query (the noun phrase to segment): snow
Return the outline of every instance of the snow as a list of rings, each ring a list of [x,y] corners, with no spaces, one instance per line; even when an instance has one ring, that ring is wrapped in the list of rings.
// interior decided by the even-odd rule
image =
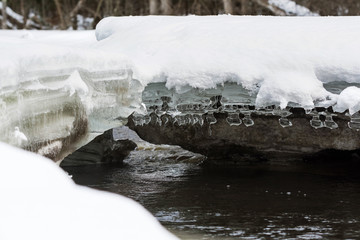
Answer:
[[[319,14],[312,12],[307,8],[303,6],[296,4],[296,2],[291,0],[269,0],[269,4],[275,5],[277,7],[285,11],[288,15],[305,16],[319,16]]]
[[[352,115],[357,112],[360,111],[360,88],[352,86],[347,88],[341,92],[339,96],[337,101],[337,105],[335,107],[335,111],[342,112],[343,112],[348,109],[349,109],[349,113]]]
[[[360,23],[360,17],[294,17],[236,16],[223,15],[219,16],[194,16],[180,17],[158,16],[134,17],[111,17],[103,19],[96,27],[96,36],[99,41],[97,48],[111,52],[117,52],[123,54],[132,61],[133,65],[134,78],[141,80],[145,84],[158,81],[165,81],[168,88],[180,89],[188,85],[194,87],[203,89],[212,88],[227,81],[235,82],[257,93],[256,103],[257,107],[273,104],[285,107],[289,102],[293,102],[304,108],[313,108],[316,102],[326,106],[335,104],[337,96],[325,90],[323,83],[334,81],[360,82],[360,32],[358,27]]]
[[[0,239],[5,240],[36,239],[40,240],[57,239],[109,239],[177,239],[159,224],[156,219],[139,204],[127,198],[117,195],[79,186],[75,184],[64,171],[51,161],[40,156],[0,143],[0,151],[3,155],[0,159],[0,189],[1,193],[0,204]]]

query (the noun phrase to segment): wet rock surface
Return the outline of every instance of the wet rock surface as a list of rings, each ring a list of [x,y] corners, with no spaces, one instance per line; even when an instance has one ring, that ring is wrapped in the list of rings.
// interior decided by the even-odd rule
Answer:
[[[129,140],[114,140],[112,130],[108,130],[103,135],[97,136],[94,140],[87,144],[68,156],[61,162],[60,166],[64,167],[71,166],[77,166],[93,164],[107,164],[111,163],[116,164],[121,164],[124,158],[126,158],[132,150],[134,150],[137,146],[133,141]]]
[[[337,129],[332,129],[324,127],[316,129],[310,123],[313,117],[300,108],[293,108],[289,111],[293,113],[287,117],[292,123],[291,127],[282,127],[279,123],[279,116],[269,116],[253,114],[251,115],[254,125],[247,127],[243,124],[236,126],[230,126],[226,120],[228,113],[213,113],[217,120],[215,124],[209,124],[204,115],[204,124],[183,125],[179,126],[177,122],[169,121],[160,125],[153,113],[151,117],[152,119],[149,124],[141,125],[135,125],[130,116],[128,126],[135,131],[143,139],[149,142],[157,144],[171,144],[178,145],[185,149],[207,156],[209,161],[216,161],[220,159],[229,163],[244,164],[263,162],[285,164],[294,160],[305,160],[310,161],[315,157],[324,156],[326,159],[330,154],[325,154],[328,150],[357,156],[360,148],[360,132],[348,127],[350,118],[344,114],[338,114],[332,118],[338,125]],[[170,119],[166,114],[160,117]],[[320,117],[320,119],[323,123],[326,120]]]

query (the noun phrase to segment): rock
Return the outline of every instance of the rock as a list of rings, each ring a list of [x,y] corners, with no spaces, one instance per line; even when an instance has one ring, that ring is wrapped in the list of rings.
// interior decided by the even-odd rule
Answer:
[[[205,121],[203,127],[198,124],[192,125],[184,125],[180,126],[176,123],[169,122],[160,126],[153,119],[148,125],[136,126],[130,116],[128,126],[139,134],[141,138],[149,142],[156,144],[169,144],[178,145],[185,149],[207,156],[208,161],[216,161],[220,160],[224,163],[249,164],[267,161],[272,163],[285,164],[294,160],[298,160],[311,159],[312,155],[329,149],[343,151],[358,151],[360,148],[360,132],[349,128],[348,125],[350,118],[344,114],[339,114],[332,119],[338,124],[338,128],[334,129],[323,128],[315,129],[310,124],[311,116],[306,114],[304,110],[300,108],[292,108],[292,115],[287,118],[292,122],[292,126],[284,128],[279,124],[279,117],[271,115],[269,116],[252,114],[251,117],[255,124],[247,128],[243,123],[239,126],[230,126],[226,121],[227,113],[214,113],[217,123],[210,125]]]
[[[132,141],[128,140],[114,140],[113,137],[112,130],[107,130],[103,135],[97,136],[94,140],[87,144],[68,156],[62,161],[60,165],[61,167],[76,166],[92,164],[120,163],[122,163],[123,160],[127,155],[138,146]]]

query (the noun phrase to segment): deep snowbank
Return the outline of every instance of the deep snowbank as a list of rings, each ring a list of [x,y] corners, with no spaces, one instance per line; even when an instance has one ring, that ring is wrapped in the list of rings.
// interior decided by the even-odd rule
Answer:
[[[99,41],[97,47],[104,50],[125,54],[134,64],[134,78],[143,80],[144,84],[155,81],[166,81],[167,87],[179,89],[183,86],[188,85],[199,88],[212,88],[227,81],[232,81],[257,92],[256,105],[261,106],[275,104],[284,107],[290,102],[294,102],[305,108],[313,108],[315,103],[327,106],[336,104],[339,95],[329,93],[324,88],[322,83],[334,81],[360,82],[360,18],[356,17],[326,17],[322,18],[312,17],[307,18],[291,17],[205,16],[171,17],[147,16],[149,17],[112,17],[104,19],[97,25],[96,36]],[[336,111],[346,111],[344,107],[338,106]],[[351,114],[360,109],[351,107]],[[341,95],[342,100],[346,99]]]
[[[51,161],[40,156],[0,143],[0,151],[2,155],[0,159],[0,189],[1,193],[0,206],[0,239],[5,240],[36,239],[42,240],[55,239],[144,239],[176,239],[161,226],[154,217],[136,202],[121,196],[95,190],[85,187],[78,186],[70,179],[68,175]]]

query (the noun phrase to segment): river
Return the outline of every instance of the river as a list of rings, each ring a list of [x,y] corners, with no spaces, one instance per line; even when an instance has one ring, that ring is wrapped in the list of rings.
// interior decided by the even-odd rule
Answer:
[[[139,150],[134,152],[125,160],[123,165],[71,167],[64,168],[73,176],[74,181],[79,184],[124,195],[139,202],[147,209],[168,229],[182,239],[360,239],[360,177],[358,164],[328,166],[325,164],[305,165],[300,168],[257,166],[229,167],[210,166],[199,157],[169,157],[180,150],[164,147],[149,151]]]

